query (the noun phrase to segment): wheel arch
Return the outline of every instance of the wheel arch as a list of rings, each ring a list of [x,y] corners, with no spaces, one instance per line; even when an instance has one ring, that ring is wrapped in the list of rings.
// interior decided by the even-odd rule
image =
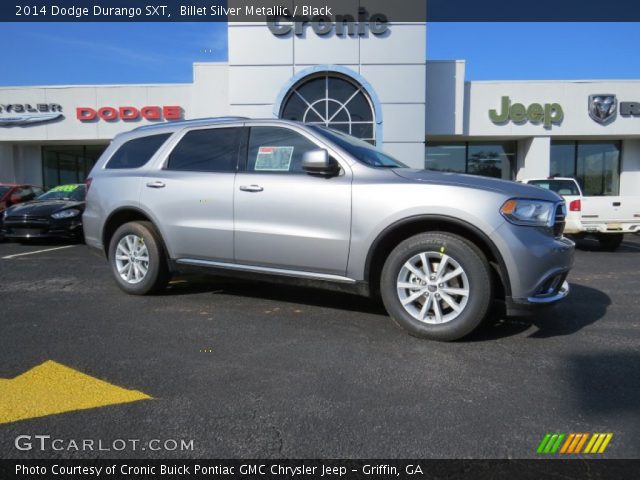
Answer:
[[[135,207],[122,207],[113,211],[106,220],[102,232],[102,243],[105,256],[108,257],[109,247],[110,242],[113,235],[120,226],[131,221],[148,221],[154,226],[156,231],[166,250],[166,245],[160,231],[151,217],[142,210]]]
[[[458,218],[441,215],[419,215],[406,218],[392,224],[382,231],[376,238],[370,248],[366,258],[364,276],[372,293],[377,294],[379,290],[380,277],[384,263],[390,252],[401,242],[410,237],[419,233],[432,232],[444,232],[457,235],[473,243],[485,256],[492,267],[492,272],[495,276],[498,297],[503,298],[511,295],[510,280],[504,259],[496,246],[486,234],[474,225]]]

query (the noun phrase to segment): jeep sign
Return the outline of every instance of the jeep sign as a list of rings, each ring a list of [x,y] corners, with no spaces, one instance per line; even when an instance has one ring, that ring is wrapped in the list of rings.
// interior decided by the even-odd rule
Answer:
[[[547,103],[543,105],[539,103],[531,103],[528,107],[520,103],[511,104],[511,99],[507,96],[503,96],[501,100],[501,110],[499,114],[497,110],[491,109],[489,112],[489,118],[495,124],[504,124],[511,120],[516,124],[525,124],[527,121],[533,124],[543,124],[544,128],[549,129],[554,125],[560,125],[564,118],[564,113],[560,104],[556,103]]]

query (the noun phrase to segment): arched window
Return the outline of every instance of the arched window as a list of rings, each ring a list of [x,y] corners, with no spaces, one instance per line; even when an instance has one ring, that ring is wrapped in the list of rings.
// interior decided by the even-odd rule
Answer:
[[[280,118],[318,125],[323,125],[333,129],[341,131],[375,144],[375,116],[372,103],[364,88],[350,78],[330,72],[310,76],[305,78],[291,88],[282,104]]]

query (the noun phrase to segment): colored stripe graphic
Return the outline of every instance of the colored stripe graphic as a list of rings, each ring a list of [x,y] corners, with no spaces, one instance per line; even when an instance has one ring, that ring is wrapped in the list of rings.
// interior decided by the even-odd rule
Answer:
[[[584,433],[583,432],[582,437],[577,445],[574,453],[580,453],[589,435],[588,433]]]
[[[613,433],[571,433],[567,434],[557,433],[546,433],[537,449],[537,454],[578,454],[582,453],[589,454],[600,454],[604,452],[609,444],[613,436]]]
[[[604,452],[612,438],[613,434],[609,433],[599,433],[593,435],[587,446],[584,453],[589,453],[593,454],[595,453],[599,454]]]
[[[565,438],[565,434],[553,433],[547,433],[541,442],[537,450],[537,453],[542,454],[555,454],[559,449],[563,439]]]
[[[578,445],[583,439],[583,435],[582,433],[579,433],[575,434],[574,439],[569,447],[567,451],[568,454],[578,453],[577,450]]]
[[[575,437],[576,434],[574,433],[570,433],[560,451],[561,455],[562,454],[566,453],[569,447],[573,441]]]
[[[551,434],[547,433],[539,445],[537,451],[538,454],[542,454],[547,443],[551,436]]]

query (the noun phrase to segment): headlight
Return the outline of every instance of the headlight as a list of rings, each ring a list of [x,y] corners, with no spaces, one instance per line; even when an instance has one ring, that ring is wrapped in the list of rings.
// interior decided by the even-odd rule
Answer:
[[[543,200],[521,199],[510,199],[501,206],[500,213],[510,222],[518,225],[535,226],[549,227],[553,225],[554,217],[554,211],[555,203]]]
[[[69,209],[61,211],[52,214],[51,217],[55,219],[61,219],[74,217],[80,214],[80,211],[76,209]]]

